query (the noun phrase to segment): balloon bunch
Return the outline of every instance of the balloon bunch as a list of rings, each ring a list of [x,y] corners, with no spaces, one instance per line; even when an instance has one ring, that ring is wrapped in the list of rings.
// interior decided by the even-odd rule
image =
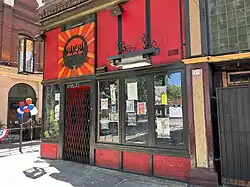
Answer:
[[[32,100],[31,98],[27,98],[25,102],[21,101],[20,103],[19,101],[19,108],[17,110],[17,117],[21,118],[21,116],[22,118],[24,113],[30,113],[32,117],[33,116],[34,116],[38,114],[38,111],[34,104],[32,104]]]

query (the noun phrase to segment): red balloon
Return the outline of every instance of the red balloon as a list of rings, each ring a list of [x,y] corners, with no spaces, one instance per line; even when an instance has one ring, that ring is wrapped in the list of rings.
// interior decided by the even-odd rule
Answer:
[[[22,100],[20,103],[19,101],[19,106],[25,106],[25,104]]]
[[[24,111],[25,113],[29,113],[30,111],[27,106],[26,108],[25,106]]]

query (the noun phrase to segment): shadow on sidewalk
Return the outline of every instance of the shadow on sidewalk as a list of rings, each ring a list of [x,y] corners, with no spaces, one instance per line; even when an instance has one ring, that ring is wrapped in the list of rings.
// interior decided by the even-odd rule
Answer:
[[[49,166],[57,169],[59,173],[53,173],[49,176],[57,180],[66,182],[70,184],[75,187],[133,187],[182,187],[187,186],[187,184],[163,179],[150,177],[134,174],[122,172],[100,168],[95,167],[72,162],[55,160],[46,160],[47,163],[51,165]]]

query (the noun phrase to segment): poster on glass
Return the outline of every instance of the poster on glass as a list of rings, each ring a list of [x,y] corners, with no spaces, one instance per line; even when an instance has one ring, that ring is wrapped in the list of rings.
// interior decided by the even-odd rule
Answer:
[[[156,86],[155,89],[155,105],[167,105],[167,99],[168,101],[167,96],[167,86]]]
[[[135,106],[133,99],[132,101],[128,100],[126,102],[126,111],[127,113],[131,112],[135,112],[135,107],[134,104]]]
[[[156,118],[157,129],[156,130],[157,134],[157,138],[170,138],[170,131],[169,118]]]
[[[136,126],[136,113],[127,113],[128,119],[128,126]]]

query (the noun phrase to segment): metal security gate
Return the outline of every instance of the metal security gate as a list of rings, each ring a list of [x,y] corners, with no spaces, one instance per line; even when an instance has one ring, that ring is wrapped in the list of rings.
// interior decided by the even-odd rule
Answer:
[[[80,87],[78,88],[71,88],[67,89],[66,107],[65,134],[64,151],[63,156],[65,160],[73,161],[78,162],[85,164],[89,164],[90,144],[90,87]]]
[[[220,147],[221,157],[222,179],[223,184],[229,184],[241,186],[248,186],[250,183],[250,85],[246,85],[244,86],[238,86],[223,88],[217,88],[217,101],[218,117],[219,125]]]

